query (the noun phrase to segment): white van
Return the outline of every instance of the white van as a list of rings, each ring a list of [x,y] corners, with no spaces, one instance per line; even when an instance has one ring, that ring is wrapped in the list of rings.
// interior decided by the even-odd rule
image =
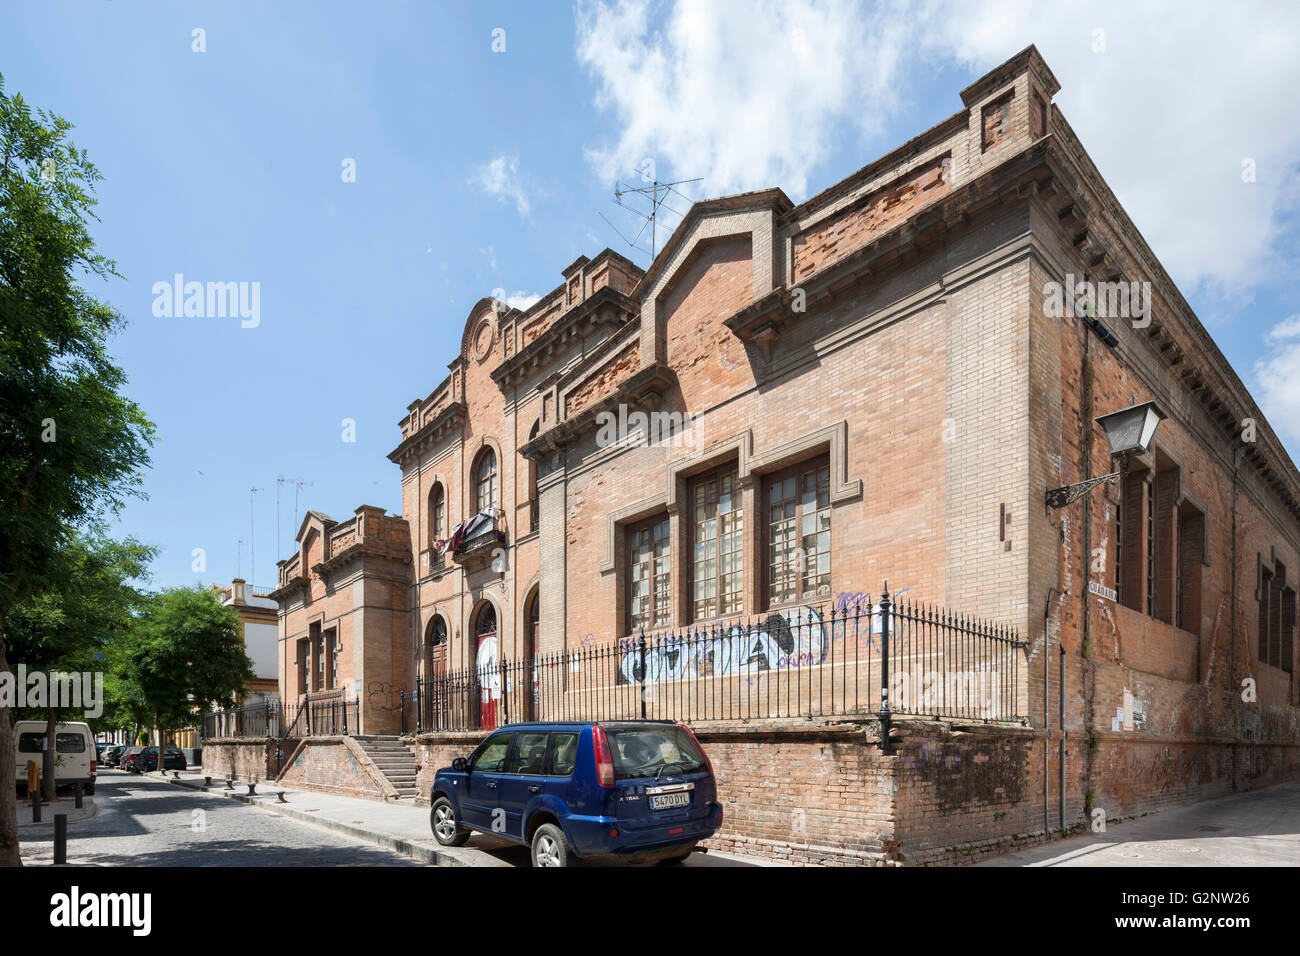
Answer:
[[[86,722],[69,722],[56,724],[56,744],[55,777],[56,786],[70,786],[78,782],[83,784],[85,793],[93,795],[97,770],[97,754],[91,729]],[[38,720],[17,721],[13,728],[16,742],[16,770],[18,793],[25,797],[27,788],[27,765],[30,760],[42,767],[46,736],[47,722]]]

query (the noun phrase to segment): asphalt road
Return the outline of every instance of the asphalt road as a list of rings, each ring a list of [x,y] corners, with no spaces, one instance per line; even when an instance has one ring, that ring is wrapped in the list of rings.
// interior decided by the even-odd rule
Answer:
[[[266,866],[270,860],[277,866],[418,866],[423,865],[379,847],[237,803],[217,795],[179,788],[159,779],[105,769],[96,780],[96,813],[90,818],[69,823],[68,863],[83,865],[149,867]],[[50,862],[53,858],[52,827],[20,829],[21,852],[24,862]]]

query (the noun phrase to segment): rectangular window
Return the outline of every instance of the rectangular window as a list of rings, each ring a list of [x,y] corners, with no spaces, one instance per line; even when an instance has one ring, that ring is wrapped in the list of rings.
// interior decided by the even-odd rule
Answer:
[[[743,578],[743,515],[738,474],[733,470],[714,474],[697,480],[693,488],[693,617],[698,621],[740,612],[742,608]]]
[[[1151,481],[1146,484],[1146,521],[1145,525],[1146,555],[1146,612],[1148,616],[1154,616],[1156,587],[1155,582],[1156,553],[1155,548],[1155,482]]]
[[[1258,659],[1267,664],[1269,657],[1269,600],[1272,588],[1272,573],[1259,564],[1257,596],[1259,612],[1258,617]]]
[[[1281,641],[1281,630],[1282,592],[1286,578],[1286,570],[1284,565],[1278,561],[1271,577],[1270,585],[1268,625],[1269,639],[1269,655],[1268,662],[1275,667],[1281,667],[1282,662]]]
[[[1157,473],[1154,484],[1154,503],[1155,509],[1152,550],[1155,562],[1153,581],[1155,590],[1152,616],[1168,624],[1174,624],[1176,614],[1175,595],[1176,587],[1175,530],[1177,503],[1180,493],[1180,468],[1171,467]]]
[[[1281,591],[1282,606],[1281,611],[1281,628],[1282,634],[1281,657],[1281,668],[1289,673],[1293,673],[1296,617],[1297,605],[1296,591],[1290,588]]]
[[[578,741],[578,733],[551,733],[551,750],[549,775],[566,777],[571,775],[575,766]]]
[[[1188,510],[1179,516],[1178,530],[1177,611],[1176,626],[1199,635],[1201,626],[1201,570],[1204,558],[1205,516],[1198,511]]]
[[[1123,522],[1121,531],[1117,536],[1122,545],[1119,570],[1121,585],[1119,589],[1121,602],[1130,609],[1140,612],[1143,608],[1142,595],[1142,569],[1143,551],[1142,518],[1145,471],[1136,471],[1125,474],[1121,497],[1120,518]]]
[[[671,569],[670,520],[665,516],[629,529],[627,534],[629,545],[628,576],[629,586],[629,621],[631,633],[667,626],[671,623]]]
[[[767,604],[773,606],[828,597],[830,592],[830,549],[831,517],[829,491],[829,464],[824,462],[798,466],[773,476],[767,480]]]
[[[305,695],[308,691],[309,667],[309,643],[307,639],[297,641],[297,660],[298,694]]]

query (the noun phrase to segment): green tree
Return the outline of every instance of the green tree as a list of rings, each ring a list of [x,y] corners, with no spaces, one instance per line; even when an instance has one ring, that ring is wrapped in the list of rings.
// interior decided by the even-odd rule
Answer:
[[[253,677],[252,663],[245,651],[239,614],[233,607],[221,604],[213,592],[194,587],[167,589],[151,598],[119,660],[118,685],[132,694],[158,734],[160,745],[164,731],[192,725],[212,704],[228,708]]]
[[[59,557],[64,566],[54,581],[42,591],[10,609],[4,630],[13,658],[48,673],[98,673],[102,684],[110,646],[127,635],[144,603],[144,596],[132,583],[144,579],[156,550],[131,539],[121,542],[101,537],[77,536]],[[59,712],[52,702],[44,710],[47,740],[42,767],[42,790],[45,800],[55,799],[55,735]],[[84,713],[61,715],[80,720]]]
[[[146,465],[154,428],[140,408],[121,394],[126,378],[107,353],[107,342],[123,320],[109,305],[95,299],[77,283],[86,276],[104,280],[118,275],[114,263],[96,252],[89,230],[95,204],[91,191],[101,176],[85,154],[67,139],[72,125],[57,115],[30,109],[20,95],[6,96],[0,75],[0,673],[10,669],[3,623],[11,608],[48,587],[65,569],[63,554],[77,530],[120,508],[128,495],[139,494],[140,470]],[[0,785],[0,865],[19,865],[15,789]],[[13,780],[15,755],[9,708],[0,702],[0,780]]]

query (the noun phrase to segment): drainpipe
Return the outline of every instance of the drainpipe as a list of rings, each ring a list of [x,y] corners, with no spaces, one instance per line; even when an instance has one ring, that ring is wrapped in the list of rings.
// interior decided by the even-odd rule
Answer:
[[[1048,735],[1050,730],[1049,713],[1049,680],[1050,676],[1049,651],[1050,644],[1049,635],[1049,622],[1051,605],[1054,593],[1059,596],[1060,592],[1055,586],[1050,586],[1044,612],[1044,644],[1043,648],[1044,670],[1043,699],[1043,724],[1045,733],[1043,751],[1043,823],[1045,837],[1049,831],[1049,740]]]
[[[1088,327],[1084,325],[1081,386],[1082,438],[1083,480],[1092,479],[1092,424],[1094,416],[1090,344],[1091,338]],[[1089,495],[1083,495],[1080,535],[1081,546],[1080,550],[1081,572],[1080,583],[1081,619],[1081,654],[1086,654],[1090,646],[1090,603],[1088,598],[1089,562],[1091,551],[1091,520]],[[1061,831],[1065,830],[1066,776],[1065,764],[1067,751],[1064,700],[1065,696],[1066,654],[1063,642],[1059,642],[1059,706],[1061,739],[1059,751],[1059,770],[1060,784],[1059,823]],[[1089,707],[1089,719],[1093,718]]]

